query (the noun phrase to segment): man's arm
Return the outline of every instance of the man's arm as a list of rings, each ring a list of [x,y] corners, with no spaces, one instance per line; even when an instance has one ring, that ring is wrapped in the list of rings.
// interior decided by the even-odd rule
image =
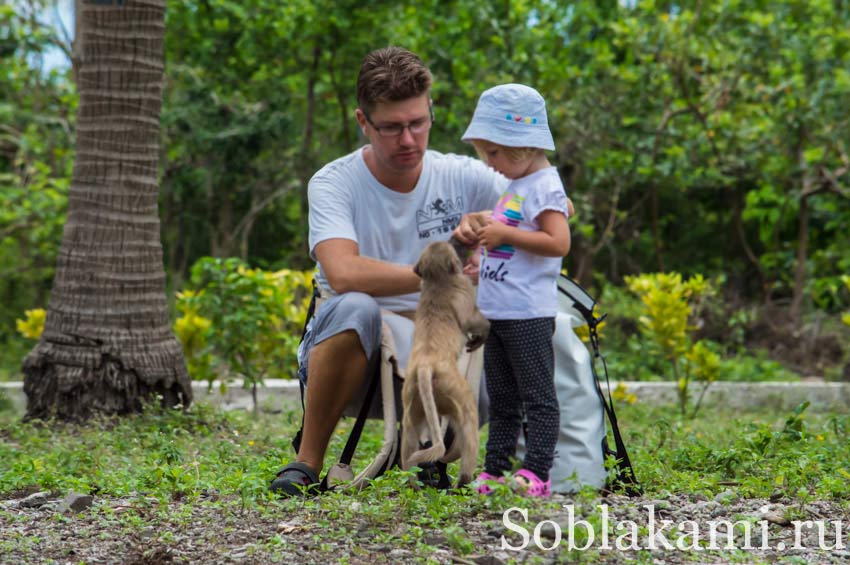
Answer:
[[[359,245],[350,239],[335,238],[322,241],[315,246],[314,253],[332,289],[337,293],[360,291],[375,297],[405,294],[418,291],[420,286],[420,278],[413,273],[412,266],[393,264],[359,255]]]

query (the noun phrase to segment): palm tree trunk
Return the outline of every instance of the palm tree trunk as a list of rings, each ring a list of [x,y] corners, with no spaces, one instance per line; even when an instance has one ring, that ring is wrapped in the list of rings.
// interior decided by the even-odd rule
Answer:
[[[77,153],[69,195],[68,213],[43,335],[24,363],[24,389],[28,397],[27,418],[83,420],[96,413],[121,414],[139,410],[146,399],[159,394],[164,405],[190,404],[191,388],[182,351],[171,330],[167,306],[157,203],[158,189],[159,121],[163,80],[164,0],[86,0],[77,2],[81,51],[76,72],[80,97],[77,125]]]

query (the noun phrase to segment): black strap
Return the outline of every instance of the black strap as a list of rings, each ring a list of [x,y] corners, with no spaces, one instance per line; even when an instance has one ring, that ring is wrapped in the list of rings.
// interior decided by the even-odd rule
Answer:
[[[616,450],[612,453],[608,448],[606,440],[603,436],[603,451],[608,455],[615,456],[617,473],[614,486],[620,488],[629,496],[638,496],[642,494],[642,489],[637,479],[620,431],[614,407],[607,367],[604,357],[600,353],[598,346],[597,324],[600,320],[595,319],[590,326],[591,342],[594,354],[594,359],[591,363],[591,369],[596,386],[596,390],[609,421],[614,439]],[[607,401],[602,389],[600,380],[595,368],[595,362],[597,358],[601,360],[605,374],[606,384],[608,391]]]
[[[642,494],[642,489],[637,479],[620,431],[615,411],[606,362],[599,349],[598,326],[607,315],[596,318],[593,312],[584,306],[566,291],[559,286],[558,291],[573,300],[573,306],[585,319],[588,325],[593,358],[591,362],[591,369],[597,394],[610,424],[615,445],[615,450],[611,452],[605,436],[602,441],[602,449],[605,456],[613,456],[616,460],[616,470],[615,487],[622,489],[629,496],[637,496]],[[595,367],[595,359],[600,359],[603,365],[608,393],[607,399],[603,392],[600,379]],[[579,289],[583,290],[578,284],[572,281]]]
[[[380,366],[378,366],[371,378],[370,383],[356,420],[339,460],[341,464],[350,465],[364,426],[379,383],[381,378],[381,373]],[[320,489],[324,491],[328,490],[326,473],[321,482]]]
[[[347,465],[351,463],[358,442],[369,413],[377,388],[377,386],[381,379],[381,371],[379,366],[372,375],[370,384],[354,425],[342,453],[340,457],[340,462]]]

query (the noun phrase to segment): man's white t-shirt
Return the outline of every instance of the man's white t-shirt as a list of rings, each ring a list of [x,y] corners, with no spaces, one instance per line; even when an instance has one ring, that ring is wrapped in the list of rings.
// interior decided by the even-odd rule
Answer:
[[[422,172],[414,190],[408,193],[401,193],[391,190],[378,182],[369,170],[363,158],[363,147],[330,163],[312,177],[308,186],[309,212],[309,242],[311,257],[316,260],[314,251],[317,244],[327,239],[342,238],[358,243],[360,255],[396,264],[414,265],[425,246],[432,242],[448,240],[463,214],[491,209],[509,181],[476,159],[429,150],[424,154]],[[411,311],[416,308],[419,292],[408,294],[376,298],[379,305],[391,311]],[[317,279],[323,290],[332,291],[320,265]]]
[[[557,280],[562,264],[562,257],[545,257],[524,251],[504,244],[488,252],[482,248],[479,278],[478,306],[484,316],[492,320],[526,319],[555,316],[558,308],[557,299]],[[568,215],[565,189],[555,167],[549,167],[510,182],[493,210],[493,218],[524,231],[536,231],[540,228],[535,218],[544,210],[553,210]]]

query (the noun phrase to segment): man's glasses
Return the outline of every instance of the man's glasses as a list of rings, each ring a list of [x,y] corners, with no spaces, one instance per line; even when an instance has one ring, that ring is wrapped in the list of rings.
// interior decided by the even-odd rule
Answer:
[[[435,120],[433,107],[429,107],[429,115],[428,117],[413,121],[406,124],[391,124],[380,126],[376,126],[374,122],[370,119],[369,115],[364,112],[364,117],[373,129],[377,131],[380,136],[385,137],[397,137],[401,135],[406,127],[413,135],[425,133],[430,129]]]

